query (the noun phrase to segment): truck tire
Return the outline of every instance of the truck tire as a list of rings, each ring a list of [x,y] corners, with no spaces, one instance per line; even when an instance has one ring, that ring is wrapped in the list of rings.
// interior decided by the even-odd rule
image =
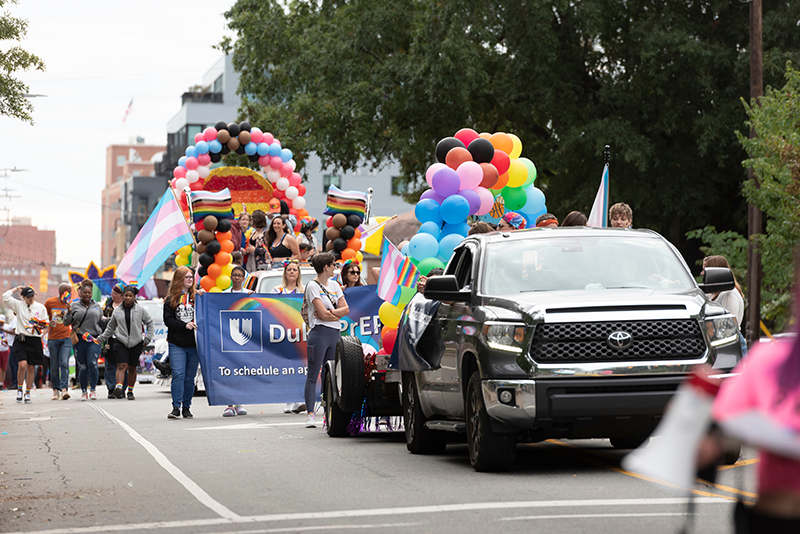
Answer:
[[[516,434],[496,433],[491,429],[491,421],[486,409],[484,402],[479,371],[475,371],[469,380],[466,401],[466,420],[467,440],[471,465],[478,472],[489,472],[508,471],[515,463]]]
[[[339,407],[346,412],[354,412],[360,410],[365,396],[365,379],[364,356],[360,340],[354,336],[343,336],[337,343],[335,351],[335,384],[339,392]]]
[[[610,437],[610,442],[612,446],[616,449],[636,449],[641,446],[648,444],[650,440],[649,436],[644,436],[642,437],[611,438]]]
[[[742,446],[740,443],[738,446],[730,450],[726,450],[723,457],[723,465],[732,465],[736,464],[741,456],[742,450]]]
[[[327,427],[327,434],[331,437],[348,437],[347,428],[353,414],[343,411],[333,399],[333,390],[335,377],[329,374],[327,374],[324,384],[324,392]]]
[[[438,454],[443,452],[447,445],[447,436],[442,432],[431,430],[424,426],[427,420],[421,408],[414,372],[403,372],[403,402],[405,435],[407,448],[412,454]]]

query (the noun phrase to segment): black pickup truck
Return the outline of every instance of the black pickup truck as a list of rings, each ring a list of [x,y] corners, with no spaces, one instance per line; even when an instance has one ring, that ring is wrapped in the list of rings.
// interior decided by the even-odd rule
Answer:
[[[472,467],[479,471],[505,471],[514,464],[516,444],[555,438],[607,438],[617,448],[633,448],[648,438],[682,379],[698,365],[709,364],[723,377],[742,359],[737,319],[705,295],[734,288],[733,275],[728,269],[706,269],[704,283],[698,285],[677,249],[657,233],[645,230],[580,228],[542,228],[521,231],[470,236],[457,247],[443,275],[429,279],[424,292],[407,305],[398,341],[406,441],[411,453],[438,453],[446,448],[448,432],[466,433]]]

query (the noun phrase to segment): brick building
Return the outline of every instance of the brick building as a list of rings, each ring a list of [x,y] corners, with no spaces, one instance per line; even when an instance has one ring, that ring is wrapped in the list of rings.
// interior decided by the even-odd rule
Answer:
[[[56,238],[54,230],[41,230],[31,224],[31,218],[12,218],[11,226],[5,225],[0,226],[0,290],[4,292],[19,285],[30,285],[37,291],[37,301],[43,302],[46,298],[56,295],[57,286],[61,279],[52,273],[56,258]],[[42,268],[48,272],[48,290],[46,295],[40,294],[40,275]]]

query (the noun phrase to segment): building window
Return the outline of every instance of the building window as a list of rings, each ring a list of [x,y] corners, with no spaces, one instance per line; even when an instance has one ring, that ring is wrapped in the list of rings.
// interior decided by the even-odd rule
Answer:
[[[213,83],[211,90],[212,93],[223,93],[223,75],[220,75]]]
[[[133,170],[135,171],[132,171],[132,176],[135,177],[140,177],[141,175],[141,171],[137,170]]]
[[[126,157],[123,155],[118,155],[116,161],[117,166],[124,166],[126,163]]]
[[[393,176],[391,179],[391,194],[397,196],[406,194],[408,190],[407,183],[401,180],[401,177],[397,176]]]
[[[122,177],[121,175],[116,177],[116,182],[122,182],[123,180],[123,175]]]
[[[323,177],[323,193],[327,194],[328,188],[332,185],[336,186],[337,188],[341,188],[341,176],[334,174],[324,174]]]
[[[190,144],[193,145],[195,144],[194,138],[196,134],[202,132],[205,128],[201,125],[187,125],[187,136]]]

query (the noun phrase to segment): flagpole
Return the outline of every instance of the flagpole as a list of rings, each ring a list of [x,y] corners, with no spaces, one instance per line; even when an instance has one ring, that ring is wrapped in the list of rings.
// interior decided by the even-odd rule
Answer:
[[[365,219],[368,223],[370,217],[371,209],[372,202],[373,190],[370,186],[367,190],[367,200],[365,212]]]
[[[604,180],[606,183],[604,199],[604,213],[603,218],[604,222],[603,227],[608,227],[608,210],[609,183],[608,170],[610,159],[610,145],[605,145],[604,150]]]

